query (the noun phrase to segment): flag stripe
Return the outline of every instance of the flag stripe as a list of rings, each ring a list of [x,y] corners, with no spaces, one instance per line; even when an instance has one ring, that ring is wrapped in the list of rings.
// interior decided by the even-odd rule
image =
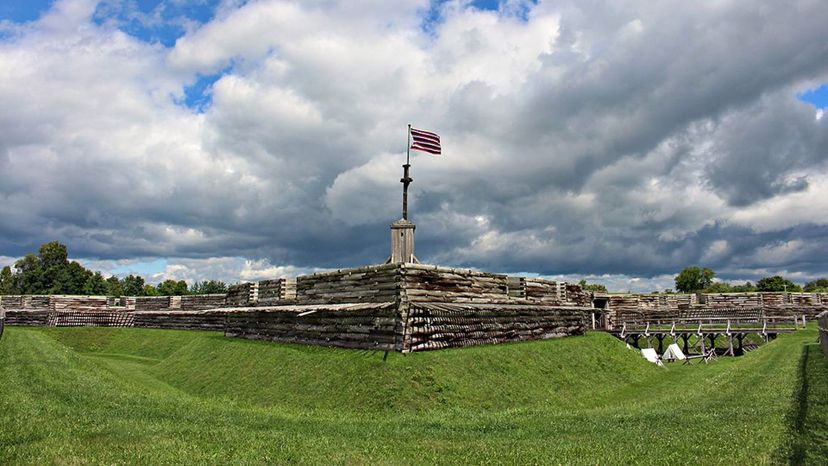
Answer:
[[[415,150],[419,150],[430,153],[430,154],[441,155],[440,137],[435,133],[411,128],[410,133],[412,140],[410,148]]]
[[[412,143],[412,147],[416,145],[417,146],[430,148],[434,150],[440,150],[441,148],[440,144],[435,144],[427,142],[416,141]]]
[[[439,136],[435,133],[427,131],[411,128],[412,135],[413,134],[418,134],[424,136],[429,136],[431,137],[439,140]]]
[[[425,140],[430,141],[435,143],[439,143],[440,141],[439,137],[434,137],[421,135],[417,133],[412,133],[412,138],[419,140]]]
[[[429,139],[424,139],[416,137],[411,139],[413,140],[411,141],[424,144],[428,144],[438,146],[440,146],[440,142]]]
[[[441,150],[439,149],[434,149],[430,148],[420,147],[416,145],[412,145],[410,149],[419,150],[426,152],[437,155],[441,155]]]

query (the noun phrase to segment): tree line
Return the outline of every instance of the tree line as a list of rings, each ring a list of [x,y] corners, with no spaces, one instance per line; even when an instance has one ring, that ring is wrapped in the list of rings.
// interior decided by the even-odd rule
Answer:
[[[140,296],[172,296],[221,293],[226,293],[228,287],[224,282],[213,280],[196,282],[190,287],[185,281],[168,279],[156,285],[149,284],[139,275],[131,274],[121,279],[115,276],[105,277],[101,272],[87,269],[77,262],[68,260],[68,248],[55,240],[41,245],[37,254],[31,253],[16,261],[13,267],[7,266],[0,271],[0,295],[25,294],[48,295],[54,294],[75,295]]]
[[[720,281],[715,281],[715,273],[712,269],[696,266],[684,268],[675,278],[675,287],[677,291],[685,293],[694,293],[698,292],[711,293],[746,292],[828,292],[828,279],[820,278],[809,282],[802,286],[780,275],[768,276],[759,280],[754,284],[748,281],[740,285],[733,285]]]

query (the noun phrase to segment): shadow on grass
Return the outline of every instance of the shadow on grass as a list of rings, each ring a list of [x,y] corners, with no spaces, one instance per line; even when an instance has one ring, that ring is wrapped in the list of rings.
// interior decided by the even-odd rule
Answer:
[[[817,343],[804,345],[799,365],[797,388],[791,410],[788,416],[789,428],[787,449],[778,452],[777,459],[790,464],[828,464],[828,360]]]

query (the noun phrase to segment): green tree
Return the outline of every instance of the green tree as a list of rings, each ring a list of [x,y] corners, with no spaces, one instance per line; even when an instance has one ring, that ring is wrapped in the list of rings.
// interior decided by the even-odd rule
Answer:
[[[751,282],[747,281],[742,285],[737,285],[732,288],[733,292],[755,292],[756,288]]]
[[[146,296],[159,296],[159,294],[158,290],[154,286],[150,284],[146,284],[143,289],[143,295]]]
[[[793,282],[781,276],[777,275],[775,276],[762,278],[757,282],[756,287],[757,291],[764,292],[778,292],[782,291],[793,292],[801,292],[802,288]]]
[[[83,294],[88,295],[93,295],[97,296],[102,295],[107,295],[109,290],[107,282],[99,271],[96,271],[88,277],[83,287]]]
[[[584,291],[596,292],[600,292],[607,293],[607,288],[602,284],[588,284],[586,280],[582,279],[579,284]]]
[[[689,293],[699,292],[711,286],[716,273],[708,268],[701,268],[697,266],[692,266],[684,268],[675,278],[676,290],[680,292]]]
[[[159,295],[164,296],[179,296],[188,294],[188,290],[186,282],[182,280],[178,281],[170,279],[160,282],[157,288]]]
[[[61,265],[53,266],[49,268],[50,273],[49,276],[50,282],[48,283],[49,287],[46,291],[49,294],[65,294],[70,295],[83,294],[86,281],[94,274],[75,261],[71,261]]]
[[[74,275],[77,271],[69,270],[68,251],[66,246],[56,241],[43,244],[39,249],[38,260],[39,260],[42,274],[42,292],[49,294],[72,294],[73,282]]]
[[[123,291],[126,296],[142,296],[144,291],[144,281],[143,277],[136,275],[131,274],[123,279]]]
[[[39,250],[39,257],[41,262],[41,266],[45,269],[62,266],[68,264],[68,251],[66,246],[56,241],[42,244]]]
[[[211,280],[207,281],[196,281],[190,289],[190,294],[198,295],[205,294],[221,294],[227,292],[227,286],[224,282],[215,280]]]
[[[15,278],[15,288],[22,294],[43,294],[45,290],[43,283],[44,279],[39,258],[33,254],[28,254],[21,259],[15,262],[14,267],[16,271]]]
[[[828,279],[824,278],[820,278],[809,282],[804,286],[803,290],[807,292],[828,292]]]
[[[705,289],[704,292],[709,293],[726,293],[733,292],[733,287],[729,284],[725,282],[713,282],[710,286]]]
[[[119,297],[123,296],[124,292],[123,287],[123,283],[116,276],[112,276],[106,279],[107,289],[107,296]]]
[[[0,295],[4,295],[15,294],[15,287],[14,276],[11,270],[11,266],[5,266],[0,273]]]

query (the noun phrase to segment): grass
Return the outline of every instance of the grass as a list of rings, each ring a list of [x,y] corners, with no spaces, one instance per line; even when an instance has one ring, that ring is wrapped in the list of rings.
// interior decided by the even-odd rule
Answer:
[[[227,339],[218,333],[134,329],[9,327],[0,343],[0,464],[173,463],[300,463],[304,464],[611,463],[796,463],[825,464],[828,459],[828,366],[811,329],[784,336],[740,358],[721,358],[709,365],[654,367],[607,334],[591,333],[582,337],[401,355],[392,353],[384,363],[381,353]]]

